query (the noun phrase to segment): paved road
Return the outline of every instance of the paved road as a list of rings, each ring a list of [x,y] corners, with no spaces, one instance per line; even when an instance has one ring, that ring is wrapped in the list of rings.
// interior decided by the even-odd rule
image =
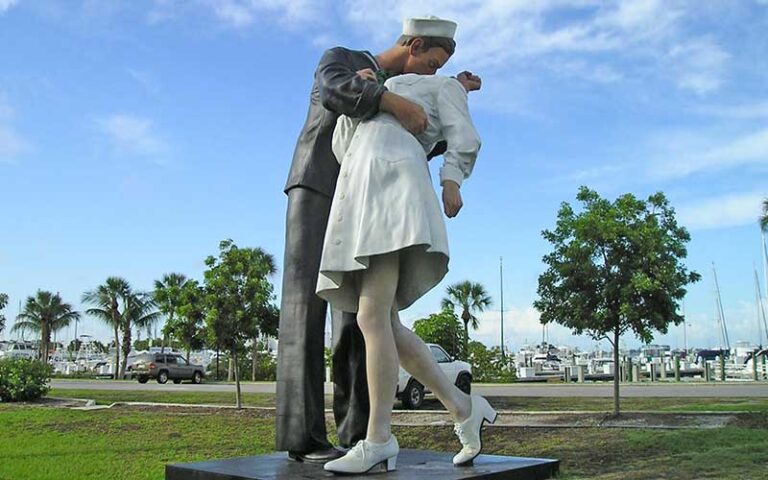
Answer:
[[[621,397],[768,397],[768,383],[745,383],[735,382],[724,384],[674,384],[662,383],[635,385],[631,384],[621,385]],[[568,385],[534,384],[488,385],[473,385],[473,392],[488,396],[531,397],[612,397],[612,384],[603,384]],[[161,385],[154,383],[140,384],[136,382],[101,380],[57,380],[51,382],[53,388],[64,389],[141,391],[214,392],[234,392],[234,384],[211,383],[198,385],[188,384],[169,384]],[[271,382],[241,384],[242,392],[255,393],[275,393],[275,383]],[[328,395],[332,392],[331,384],[325,384],[325,390]]]

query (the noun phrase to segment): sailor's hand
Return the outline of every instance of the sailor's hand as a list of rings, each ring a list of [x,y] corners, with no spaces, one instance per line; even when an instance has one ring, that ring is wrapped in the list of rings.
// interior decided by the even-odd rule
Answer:
[[[375,72],[371,69],[370,68],[366,68],[358,71],[355,73],[364,80],[368,80],[376,82],[377,81]]]
[[[452,218],[458,214],[463,205],[459,185],[453,181],[447,180],[443,182],[443,189],[442,196],[444,211],[447,217]]]
[[[480,90],[482,85],[482,81],[479,76],[475,75],[468,71],[463,71],[457,75],[457,79],[464,87],[467,92],[473,91]]]
[[[387,90],[382,96],[380,106],[380,110],[390,113],[399,121],[404,128],[414,135],[418,135],[422,133],[426,130],[428,121],[426,114],[421,106]]]

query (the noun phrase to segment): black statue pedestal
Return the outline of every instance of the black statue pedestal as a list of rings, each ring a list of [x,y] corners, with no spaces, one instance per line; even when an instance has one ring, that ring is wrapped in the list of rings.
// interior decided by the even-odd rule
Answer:
[[[390,472],[377,471],[364,475],[351,475],[337,476],[329,472],[324,471],[321,464],[300,463],[289,460],[286,453],[279,453],[263,456],[170,465],[166,465],[166,480],[274,480],[336,478],[345,480],[363,478],[369,479],[394,480],[414,479],[423,480],[496,479],[537,480],[550,478],[558,472],[559,460],[486,455],[478,456],[471,467],[455,467],[452,463],[452,454],[418,450],[401,449],[397,461],[397,470]]]

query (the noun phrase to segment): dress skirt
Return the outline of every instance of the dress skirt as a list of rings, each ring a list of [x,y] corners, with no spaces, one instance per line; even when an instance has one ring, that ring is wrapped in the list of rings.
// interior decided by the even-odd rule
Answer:
[[[432,184],[424,147],[390,115],[382,114],[359,125],[343,157],[326,231],[316,293],[337,309],[357,313],[360,290],[360,273],[368,268],[371,256],[399,251],[399,278],[395,301],[399,310],[405,309],[439,283],[448,271],[449,254],[446,229],[440,204]]]

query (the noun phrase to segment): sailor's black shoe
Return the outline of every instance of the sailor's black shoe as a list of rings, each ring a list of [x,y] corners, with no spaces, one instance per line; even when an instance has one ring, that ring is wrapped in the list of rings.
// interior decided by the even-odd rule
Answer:
[[[343,456],[344,452],[334,447],[330,447],[330,448],[307,452],[288,451],[288,455],[289,459],[299,462],[316,463],[325,463]]]

